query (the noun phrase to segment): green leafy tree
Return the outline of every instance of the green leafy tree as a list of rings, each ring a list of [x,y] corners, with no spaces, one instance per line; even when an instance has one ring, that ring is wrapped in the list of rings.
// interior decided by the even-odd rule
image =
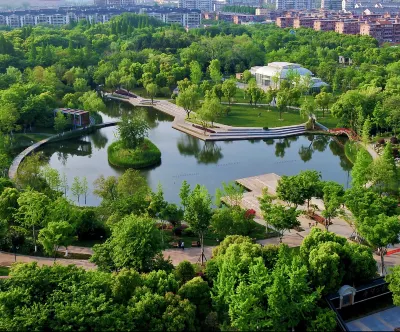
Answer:
[[[322,309],[318,308],[317,313],[314,319],[310,320],[308,324],[307,331],[332,331],[336,330],[337,325],[335,312],[329,309]]]
[[[370,134],[372,127],[372,123],[370,119],[368,117],[364,122],[362,129],[362,135],[361,133],[363,143],[366,144],[368,144],[370,140]]]
[[[304,265],[299,257],[295,255],[291,257],[289,250],[286,246],[282,246],[277,264],[271,275],[271,286],[265,289],[268,299],[268,314],[271,320],[271,325],[274,330],[287,330],[295,328],[300,322],[308,317],[316,308],[317,302],[320,298],[320,289],[313,291],[309,285],[307,267]]]
[[[154,220],[147,217],[141,217],[133,215],[129,215],[122,219],[116,226],[112,228],[112,233],[109,239],[103,244],[93,246],[94,253],[91,259],[91,261],[97,264],[100,269],[110,271],[110,259],[113,266],[112,270],[119,270],[123,268],[132,268],[143,273],[152,270],[153,261],[156,255],[161,252],[161,236],[160,232],[156,227]]]
[[[257,102],[262,99],[265,95],[264,91],[260,88],[258,86],[255,80],[253,79],[251,79],[248,84],[248,86],[246,90],[247,95],[250,97],[250,104],[258,105],[257,104]]]
[[[279,179],[277,188],[276,190],[278,198],[288,203],[296,208],[300,205],[304,204],[305,198],[302,186],[302,182],[298,176],[284,176]]]
[[[318,107],[322,110],[322,117],[325,117],[325,111],[326,113],[329,109],[330,104],[333,102],[333,96],[332,94],[327,92],[322,91],[317,95],[315,97],[315,102]]]
[[[177,279],[180,284],[183,285],[194,278],[196,275],[194,265],[187,261],[181,261],[176,267],[174,272]]]
[[[368,151],[362,148],[357,151],[356,160],[351,171],[352,181],[352,186],[366,186],[366,185],[370,179],[370,175],[372,162],[372,159]]]
[[[387,143],[385,147],[382,155],[372,163],[371,172],[371,180],[376,188],[381,194],[385,192],[397,194],[398,190],[398,182],[399,180],[397,167],[393,156],[392,147],[391,143]]]
[[[80,178],[76,176],[73,181],[72,185],[71,186],[71,191],[74,196],[74,198],[75,196],[79,205],[80,197],[82,194],[82,184]]]
[[[399,220],[397,216],[390,217],[381,213],[380,215],[372,217],[365,217],[362,222],[357,223],[357,228],[360,233],[368,242],[371,246],[377,249],[381,259],[381,275],[385,274],[384,258],[386,247],[390,244],[394,244],[399,243],[400,228],[400,224]]]
[[[212,215],[212,211],[211,206],[212,203],[211,198],[205,187],[199,185],[195,185],[197,186],[192,190],[187,198],[187,205],[184,212],[184,220],[190,225],[191,229],[199,235],[201,247],[201,262],[203,265],[204,253],[204,235],[208,230],[210,223]]]
[[[50,205],[50,200],[45,194],[30,190],[28,190],[22,193],[21,193],[17,201],[18,201],[19,208],[17,213],[18,215],[18,221],[25,227],[32,227],[32,237],[34,244],[34,249],[37,253],[37,247],[36,240],[37,236],[36,231],[39,228],[44,225],[45,219],[48,213],[48,209]]]
[[[337,216],[340,211],[340,207],[343,202],[343,198],[344,192],[343,186],[340,185],[332,181],[328,181],[323,184],[323,195],[324,209],[322,212],[322,214],[325,219],[325,226],[326,230],[328,230],[333,218]]]
[[[222,188],[217,188],[216,193],[215,205],[219,206],[221,205],[221,198],[223,197],[227,199],[229,205],[235,207],[239,207],[242,201],[244,193],[244,189],[240,186],[233,182],[229,182],[229,183],[222,182]]]
[[[55,117],[54,120],[54,129],[59,133],[64,131],[68,125],[69,123],[68,119],[60,112],[57,112]]]
[[[201,120],[205,129],[207,127],[207,123],[211,122],[211,126],[213,126],[213,124],[221,113],[222,111],[222,107],[220,103],[217,98],[213,96],[209,93],[207,93],[205,97],[205,99],[200,109],[199,109],[197,113],[198,116]]]
[[[79,98],[79,101],[83,109],[90,112],[101,112],[106,110],[106,107],[103,101],[97,94],[95,91],[89,91],[84,93],[82,97]]]
[[[182,205],[184,210],[185,210],[188,204],[188,198],[190,194],[191,191],[189,183],[185,180],[182,183],[179,194],[179,196],[181,200],[181,205]]]
[[[232,99],[235,95],[237,91],[237,87],[236,80],[232,79],[228,79],[224,81],[222,85],[222,90],[225,97],[227,98],[229,106],[231,103]]]
[[[190,85],[186,90],[182,91],[180,91],[177,98],[176,99],[176,104],[184,109],[186,113],[188,118],[190,117],[190,113],[198,108],[199,104],[199,95],[197,90],[197,86],[193,85]]]
[[[222,98],[224,94],[223,95],[222,84],[217,84],[212,87],[212,94],[219,99],[220,103],[222,100]]]
[[[290,208],[280,205],[272,204],[270,209],[267,215],[268,223],[279,233],[280,243],[282,243],[282,239],[285,231],[287,231],[295,227],[300,226],[300,222],[297,219],[301,211],[297,211],[296,208],[290,207]]]
[[[399,306],[400,304],[400,266],[395,266],[391,271],[391,273],[386,276],[386,280],[387,280],[389,284],[388,286],[393,295],[393,304]]]
[[[220,83],[220,82],[222,78],[221,69],[221,65],[219,60],[217,59],[213,59],[215,60],[211,60],[208,69],[210,76],[211,80],[216,84]]]
[[[146,91],[151,100],[152,104],[153,104],[154,97],[155,97],[157,93],[159,88],[158,87],[155,83],[150,83],[146,85]]]
[[[127,115],[122,116],[122,118],[118,125],[117,131],[120,140],[125,148],[130,149],[135,149],[139,147],[144,141],[144,140],[148,135],[149,126],[145,118],[143,113],[139,112],[131,116]]]
[[[200,64],[196,61],[192,61],[190,64],[190,79],[194,84],[199,85],[202,79],[202,69]]]
[[[246,83],[248,83],[252,77],[252,75],[250,71],[248,70],[244,70],[242,76],[243,74],[243,81]]]
[[[197,278],[192,279],[187,282],[179,289],[178,294],[182,299],[186,299],[196,306],[196,318],[201,325],[211,310],[211,290],[207,282],[200,277],[195,277]]]
[[[64,221],[59,221],[55,222],[49,222],[45,228],[41,229],[39,233],[38,240],[42,245],[45,251],[49,255],[54,255],[54,262],[56,259],[58,250],[60,246],[64,246],[67,248],[73,239],[72,235],[74,230],[72,226],[68,222]]]
[[[254,216],[250,214],[245,210],[238,207],[232,207],[228,208],[224,207],[219,209],[215,211],[212,217],[211,223],[211,227],[213,231],[217,234],[220,239],[222,239],[229,235],[240,235],[254,237],[260,237],[264,235],[266,230],[264,226],[261,225],[254,221]]]

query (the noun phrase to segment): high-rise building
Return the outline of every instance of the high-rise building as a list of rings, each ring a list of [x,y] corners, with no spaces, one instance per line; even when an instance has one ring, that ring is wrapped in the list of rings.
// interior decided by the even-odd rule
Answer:
[[[207,12],[212,11],[212,0],[179,0],[178,4],[178,8],[195,9],[199,9],[199,10]]]
[[[309,10],[312,9],[312,0],[276,0],[276,9],[279,10],[297,9],[301,10],[305,9]]]
[[[327,10],[340,11],[342,10],[342,0],[321,0],[321,9]]]

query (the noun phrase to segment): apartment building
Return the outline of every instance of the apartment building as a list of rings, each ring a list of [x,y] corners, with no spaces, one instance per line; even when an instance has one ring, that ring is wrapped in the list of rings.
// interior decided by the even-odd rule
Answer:
[[[213,7],[213,3],[212,0],[179,0],[178,3],[178,8],[192,9],[196,9],[207,12],[212,11]]]
[[[321,0],[321,9],[328,10],[337,11],[341,11],[342,9],[342,0]]]
[[[279,17],[277,18],[276,19],[276,24],[277,26],[282,28],[291,27],[293,26],[294,18],[292,17]]]
[[[276,9],[279,10],[295,9],[304,10],[304,9],[311,10],[313,1],[311,0],[276,0],[275,5],[276,3]]]
[[[357,20],[345,20],[341,21],[337,21],[335,24],[335,32],[342,34],[351,34],[355,35],[360,33],[360,22]]]
[[[372,37],[376,39],[381,43],[385,42],[394,43],[400,43],[400,22],[398,18],[393,22],[386,20],[382,20],[375,22],[365,22],[360,24],[360,35],[367,35]]]
[[[314,20],[315,22],[318,18],[313,17],[309,17],[305,16],[306,17],[298,17],[293,19],[293,27],[296,28],[314,28]]]
[[[103,23],[107,22],[114,16],[127,12],[145,14],[156,18],[165,23],[176,23],[189,28],[200,26],[201,14],[200,10],[192,10],[180,8],[168,8],[148,6],[132,6],[124,8],[86,7],[73,7],[54,9],[30,10],[26,10],[11,12],[0,12],[0,25],[5,25],[13,28],[17,28],[25,26],[32,26],[41,24],[48,25],[62,26],[71,22],[77,22],[81,20],[87,20],[93,23]]]
[[[335,31],[336,20],[332,19],[318,19],[314,21],[314,30],[319,31]]]

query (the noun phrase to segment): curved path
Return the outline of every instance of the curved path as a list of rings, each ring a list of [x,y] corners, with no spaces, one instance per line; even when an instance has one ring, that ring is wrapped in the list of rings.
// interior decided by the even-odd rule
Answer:
[[[9,169],[8,175],[10,179],[14,179],[17,175],[18,169],[22,161],[29,155],[37,149],[51,141],[54,141],[66,139],[72,137],[80,136],[86,134],[90,130],[96,130],[102,128],[116,125],[119,121],[110,121],[112,122],[107,122],[84,128],[77,129],[66,133],[67,135],[64,136],[65,133],[54,135],[42,140],[35,143],[24,150],[16,157],[14,159]]]
[[[174,117],[172,125],[173,128],[181,131],[205,141],[239,140],[259,139],[280,138],[305,134],[306,130],[304,124],[292,126],[273,128],[266,130],[260,127],[233,127],[217,123],[214,123],[217,128],[213,129],[216,133],[209,133],[194,127],[192,123],[186,121],[186,113],[183,108],[166,100],[155,100],[152,105],[151,100],[140,97],[124,97],[111,94],[105,94],[109,98],[127,102],[134,106],[143,106],[152,107],[158,110]]]

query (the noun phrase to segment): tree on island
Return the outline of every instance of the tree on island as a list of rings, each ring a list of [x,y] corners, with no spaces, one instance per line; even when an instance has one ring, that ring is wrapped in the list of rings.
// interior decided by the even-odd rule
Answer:
[[[148,135],[149,126],[146,120],[143,112],[139,112],[133,115],[124,115],[118,125],[117,130],[119,138],[125,148],[130,149],[135,149],[143,143],[145,139]]]

